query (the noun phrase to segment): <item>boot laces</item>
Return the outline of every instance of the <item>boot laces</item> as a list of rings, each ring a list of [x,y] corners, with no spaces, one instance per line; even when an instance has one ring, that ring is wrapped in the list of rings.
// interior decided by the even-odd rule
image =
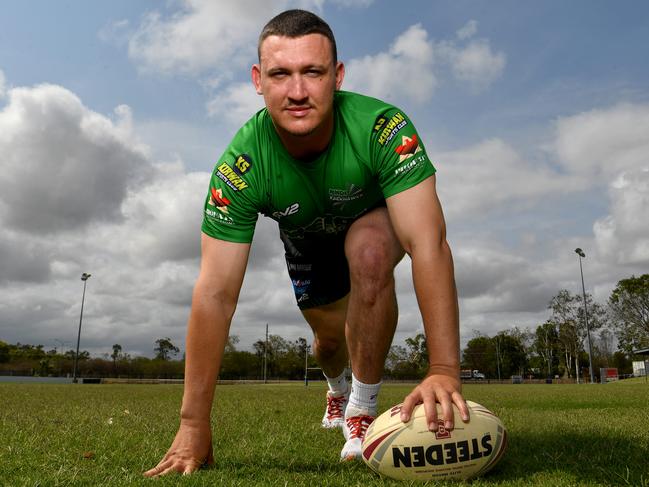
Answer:
[[[356,416],[350,417],[346,419],[346,425],[349,430],[349,438],[359,438],[363,439],[368,428],[370,424],[374,421],[375,417],[364,415]]]
[[[345,396],[337,396],[327,395],[327,415],[328,419],[343,418],[343,408],[346,402]]]

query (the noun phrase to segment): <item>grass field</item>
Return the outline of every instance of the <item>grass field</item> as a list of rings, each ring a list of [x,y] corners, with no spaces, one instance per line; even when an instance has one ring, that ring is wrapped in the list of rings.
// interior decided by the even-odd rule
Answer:
[[[155,480],[142,478],[141,472],[157,463],[168,447],[176,432],[182,385],[78,385],[0,384],[0,484],[7,486],[106,485],[295,486],[402,486],[410,484],[380,478],[361,463],[339,464],[338,456],[342,443],[342,433],[319,428],[325,391],[324,385],[243,385],[219,386],[213,414],[216,466],[187,477],[175,476]],[[640,381],[603,385],[465,385],[465,397],[491,408],[503,421],[509,432],[509,448],[500,464],[485,477],[471,482],[471,486],[649,486],[649,384]],[[388,384],[382,390],[380,411],[400,402],[410,386]],[[416,485],[459,485],[422,483]]]

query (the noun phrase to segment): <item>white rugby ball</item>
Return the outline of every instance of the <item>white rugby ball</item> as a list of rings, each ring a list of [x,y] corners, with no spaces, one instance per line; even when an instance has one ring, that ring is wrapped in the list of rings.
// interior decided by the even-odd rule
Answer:
[[[506,449],[507,439],[506,429],[498,417],[482,405],[467,400],[471,420],[464,424],[458,410],[454,405],[454,429],[449,431],[444,428],[442,419],[438,419],[439,427],[438,432],[431,432],[428,428],[423,405],[417,405],[414,409],[409,422],[403,423],[400,419],[401,404],[390,409],[377,417],[367,430],[362,446],[362,458],[370,468],[378,473],[397,480],[457,480],[473,478],[484,474],[497,463]],[[438,418],[441,418],[441,408],[438,403],[437,410]]]

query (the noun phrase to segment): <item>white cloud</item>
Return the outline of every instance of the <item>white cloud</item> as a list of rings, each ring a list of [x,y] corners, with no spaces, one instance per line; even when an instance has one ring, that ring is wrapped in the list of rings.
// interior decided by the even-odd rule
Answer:
[[[611,214],[596,221],[593,228],[597,247],[600,255],[611,260],[616,265],[633,265],[646,268],[649,264],[649,227],[648,223],[649,207],[649,166],[640,169],[623,173],[614,181],[610,184],[609,191],[611,202]]]
[[[622,172],[649,167],[649,105],[639,105],[621,104],[607,109],[597,109],[568,117],[560,118],[556,125],[556,153],[563,164],[571,171],[600,182],[606,182],[617,177]]]
[[[114,44],[118,46],[122,46],[128,43],[130,23],[128,19],[124,19],[116,21],[111,21],[102,27],[97,34],[97,36],[101,41]]]
[[[569,175],[559,176],[556,172],[544,166],[528,162],[503,140],[497,139],[490,139],[473,146],[450,152],[433,155],[433,160],[439,170],[438,176],[440,197],[444,203],[445,213],[451,218],[457,218],[471,214],[477,211],[484,213],[492,209],[516,202],[528,206],[532,205],[541,198],[571,190],[581,189],[588,183]]]
[[[73,93],[57,85],[41,85],[33,88],[15,88],[9,91],[8,103],[0,113],[0,151],[3,169],[0,173],[0,212],[6,225],[17,229],[42,234],[81,228],[93,221],[109,221],[121,218],[120,206],[129,188],[146,176],[150,169],[146,148],[139,144],[131,131],[132,125],[129,107],[121,106],[116,109],[117,122],[86,108]]]
[[[129,44],[129,55],[145,69],[167,73],[181,73],[198,74],[220,68],[230,69],[243,66],[252,59],[256,51],[256,39],[262,27],[272,16],[278,5],[271,2],[260,2],[253,0],[227,0],[216,2],[209,0],[182,0],[180,10],[166,17],[157,11],[149,12],[131,38]]]
[[[506,57],[504,53],[500,52],[494,53],[491,48],[490,43],[486,40],[477,40],[471,42],[465,47],[461,49],[453,49],[451,61],[453,73],[457,79],[465,82],[469,82],[475,89],[480,90],[484,89],[500,77],[504,70],[506,63]]]
[[[351,60],[346,67],[346,76],[343,87],[348,90],[361,92],[368,95],[392,101],[407,99],[419,102],[424,102],[430,99],[437,85],[437,78],[433,71],[435,54],[432,41],[428,39],[428,35],[421,25],[417,24],[412,26],[396,38],[387,52]]]
[[[506,64],[506,55],[502,52],[494,52],[486,39],[473,40],[465,46],[461,46],[455,41],[436,42],[428,37],[427,31],[419,24],[415,24],[397,37],[387,51],[350,60],[347,64],[347,73],[343,88],[391,101],[407,99],[419,103],[430,100],[448,69],[458,81],[468,84],[474,93],[484,90],[502,75]],[[477,31],[477,22],[472,20],[456,32],[460,41],[470,39]]]
[[[478,23],[476,20],[469,20],[465,25],[456,32],[457,37],[461,40],[468,39],[472,37],[477,33],[477,29]]]
[[[206,106],[208,114],[211,117],[227,120],[231,124],[237,128],[245,122],[256,112],[264,107],[264,102],[263,97],[257,94],[251,81],[243,83],[234,83],[229,85],[221,91],[213,98],[207,102]]]

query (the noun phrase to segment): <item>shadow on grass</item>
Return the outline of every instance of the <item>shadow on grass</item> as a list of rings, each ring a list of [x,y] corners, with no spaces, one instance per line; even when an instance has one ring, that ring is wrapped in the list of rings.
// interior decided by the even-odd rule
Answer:
[[[563,478],[584,482],[593,482],[608,485],[620,485],[649,486],[649,450],[636,439],[617,436],[567,432],[549,432],[542,434],[510,437],[507,451],[501,462],[488,477],[494,480],[522,480],[536,474],[559,475]]]

